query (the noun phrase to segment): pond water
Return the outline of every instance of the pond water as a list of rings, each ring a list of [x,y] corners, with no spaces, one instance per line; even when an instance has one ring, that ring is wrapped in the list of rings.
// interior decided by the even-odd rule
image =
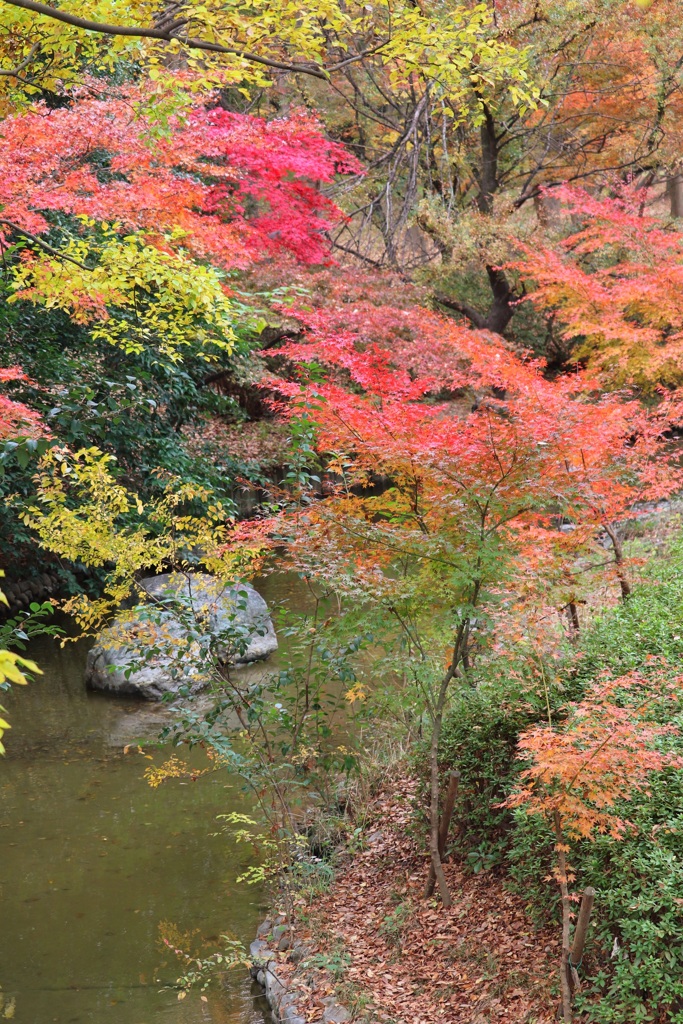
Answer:
[[[149,762],[141,753],[123,753],[124,744],[142,735],[154,735],[165,712],[158,708],[87,692],[83,683],[84,645],[40,641],[30,651],[45,673],[29,686],[1,696],[13,727],[6,736],[7,756],[0,760],[0,981],[5,1015],[23,1024],[264,1024],[264,1007],[244,972],[236,971],[202,1000],[194,991],[182,1002],[169,987],[183,970],[164,945],[163,937],[209,956],[222,934],[233,934],[249,945],[262,914],[261,893],[234,881],[247,864],[250,853],[217,832],[216,815],[250,808],[239,781],[219,772],[188,784],[174,780],[152,790],[142,776]],[[164,759],[160,751],[150,749],[157,764]]]

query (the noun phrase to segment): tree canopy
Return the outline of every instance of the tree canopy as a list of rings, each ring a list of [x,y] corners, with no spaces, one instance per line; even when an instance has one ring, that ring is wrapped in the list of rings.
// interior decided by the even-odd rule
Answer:
[[[631,936],[625,956],[610,955],[605,936],[628,918],[638,872],[622,865],[627,847],[654,859],[662,838],[681,834],[680,808],[664,806],[666,785],[682,786],[680,673],[675,658],[680,602],[667,572],[680,562],[675,513],[681,489],[683,193],[681,106],[683,35],[674,2],[511,0],[479,3],[391,0],[370,3],[191,2],[0,0],[0,546],[13,605],[0,626],[0,691],[40,670],[23,648],[47,626],[48,607],[21,597],[20,582],[54,572],[53,601],[91,638],[125,607],[150,596],[141,582],[148,575],[181,573],[190,597],[144,604],[148,632],[137,656],[146,664],[184,642],[164,628],[177,615],[214,701],[206,714],[189,700],[168,733],[245,777],[263,808],[266,866],[251,869],[258,880],[295,878],[302,832],[293,808],[306,786],[329,808],[337,781],[377,756],[368,732],[409,751],[416,796],[415,820],[445,914],[452,904],[453,873],[446,861],[447,816],[457,805],[464,864],[497,869],[527,886],[539,916],[555,904],[562,918],[560,989],[565,1022],[578,1006],[586,1021],[678,1020],[681,994],[665,970],[666,943]],[[245,644],[233,618],[218,631],[193,604],[191,582],[201,572],[239,595],[244,582],[276,571],[299,581],[309,605],[282,613],[289,657],[253,686],[238,678],[224,652]],[[594,949],[590,992],[580,993],[571,949],[573,882],[614,884],[615,864],[626,878]],[[647,581],[662,571],[674,611],[657,606],[655,627],[639,609],[656,607]],[[186,772],[176,756],[148,774],[155,787]],[[458,770],[463,790],[444,811],[443,773]],[[615,657],[617,623],[628,638],[629,664]],[[642,868],[651,893],[659,880]]]

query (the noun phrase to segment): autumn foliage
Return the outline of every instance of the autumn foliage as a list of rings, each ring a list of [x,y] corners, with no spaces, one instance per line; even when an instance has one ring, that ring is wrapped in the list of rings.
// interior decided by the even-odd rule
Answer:
[[[563,833],[569,837],[589,840],[599,833],[608,833],[618,840],[631,825],[621,815],[620,808],[639,793],[646,792],[651,773],[667,767],[681,767],[681,760],[662,747],[662,739],[676,735],[678,730],[674,724],[658,724],[651,720],[653,704],[680,698],[680,679],[671,679],[666,672],[656,668],[650,675],[635,673],[609,680],[597,680],[580,702],[572,706],[569,718],[554,726],[552,722],[537,726],[522,735],[519,742],[520,756],[527,764],[521,776],[522,785],[509,800],[509,806],[524,806],[528,813],[544,815],[552,821],[555,814],[559,816]]]
[[[667,431],[681,413],[675,394],[651,411],[617,393],[599,395],[593,375],[577,372],[550,382],[540,361],[520,358],[496,336],[466,329],[422,306],[380,305],[369,288],[365,297],[339,289],[314,308],[288,307],[287,312],[303,325],[303,341],[288,344],[283,351],[293,361],[316,361],[326,368],[326,379],[315,381],[312,411],[320,452],[332,453],[333,466],[345,479],[338,489],[339,515],[397,501],[406,507],[387,515],[387,529],[413,532],[421,544],[431,544],[454,515],[456,504],[482,499],[481,515],[505,505],[505,533],[535,550],[530,566],[549,552],[569,564],[605,530],[611,538],[615,522],[638,515],[637,503],[662,499],[680,484],[680,472],[667,456]],[[393,483],[389,498],[356,496],[347,489],[382,474]],[[305,401],[306,387],[279,384],[289,398]],[[331,504],[327,502],[316,513],[329,521]],[[488,487],[495,487],[491,505],[483,501]],[[558,530],[562,520],[571,528]]]
[[[45,428],[39,415],[22,402],[18,402],[13,400],[5,394],[0,393],[0,442],[17,437],[37,438],[45,433]],[[0,368],[0,386],[6,382],[27,380],[20,367]]]
[[[675,224],[666,224],[648,212],[649,190],[629,185],[616,186],[613,196],[597,196],[579,188],[555,187],[548,195],[563,204],[565,236],[557,245],[524,246],[517,268],[533,282],[528,299],[539,308],[557,317],[562,335],[574,346],[573,358],[590,361],[606,380],[621,386],[633,383],[651,392],[659,384],[673,386],[680,384],[683,349],[683,321],[681,317],[680,291],[683,278],[683,236]]]
[[[302,113],[275,122],[201,106],[176,114],[165,132],[156,132],[150,115],[135,110],[141,91],[132,88],[99,96],[94,83],[64,109],[50,110],[38,106],[29,112],[5,119],[0,130],[3,142],[0,181],[1,223],[40,235],[50,229],[50,214],[58,213],[121,225],[121,232],[142,231],[162,249],[186,249],[195,256],[208,257],[226,269],[242,268],[270,253],[289,252],[306,263],[323,262],[329,258],[320,235],[340,215],[336,207],[320,193],[319,183],[329,182],[335,175],[361,169],[343,147],[326,139],[312,116]]]
[[[276,122],[202,106],[175,113],[164,132],[155,131],[155,122],[139,108],[141,91],[132,87],[100,97],[93,82],[68,107],[55,110],[38,107],[3,121],[0,166],[0,244],[5,252],[11,242],[22,257],[12,268],[14,297],[65,311],[76,323],[93,324],[93,336],[135,353],[154,346],[172,358],[194,338],[212,351],[233,349],[236,322],[227,275],[269,258],[286,256],[307,264],[330,262],[325,234],[342,214],[321,191],[321,184],[360,167],[340,144],[327,140],[313,117],[302,112]]]
[[[450,688],[469,676],[474,660],[483,654],[502,621],[505,628],[532,608],[539,622],[550,607],[571,608],[576,627],[577,567],[613,575],[625,599],[631,591],[616,522],[637,514],[637,501],[662,498],[680,485],[680,472],[668,459],[666,434],[671,410],[665,405],[652,413],[616,394],[595,395],[596,380],[581,372],[549,382],[540,363],[518,358],[495,336],[462,328],[424,308],[378,307],[362,298],[353,303],[287,310],[302,324],[304,341],[286,345],[280,354],[301,365],[305,381],[312,363],[320,368],[311,383],[279,385],[312,432],[318,454],[331,475],[324,501],[301,489],[294,509],[276,520],[277,535],[287,537],[289,556],[298,572],[331,585],[338,594],[386,609],[424,693],[432,722],[430,811],[431,859],[445,907],[451,903],[437,848],[439,792],[439,737]],[[612,540],[613,559],[596,558],[597,541],[603,532]],[[595,707],[591,728],[611,728],[610,720]],[[562,751],[547,749],[551,763]]]
[[[663,661],[580,678],[577,647],[596,603],[631,608],[640,563],[623,539],[630,526],[683,487],[683,467],[671,438],[683,420],[683,233],[652,204],[651,184],[679,170],[679,58],[654,32],[677,14],[669,0],[648,12],[619,0],[609,8],[506,0],[494,8],[430,4],[327,5],[300,11],[259,2],[246,11],[215,2],[160,13],[131,0],[120,16],[164,24],[141,35],[80,36],[66,5],[51,7],[34,46],[32,18],[18,0],[0,0],[12,15],[0,42],[5,118],[0,123],[0,248],[3,326],[13,347],[0,374],[0,456],[17,474],[22,535],[61,566],[79,566],[63,608],[94,634],[151,572],[208,570],[227,584],[277,567],[304,581],[316,612],[283,631],[296,649],[292,662],[257,688],[235,687],[246,755],[228,759],[232,741],[217,712],[201,735],[233,769],[250,761],[253,791],[278,796],[270,833],[290,843],[290,794],[323,763],[322,750],[345,706],[380,733],[387,719],[421,748],[429,856],[442,902],[422,905],[419,921],[443,920],[457,940],[448,877],[465,884],[440,845],[443,736],[454,701],[493,688],[503,710],[515,705],[515,728],[504,722],[511,771],[490,803],[511,831],[526,816],[543,819],[539,857],[559,885],[563,924],[561,973],[564,1019],[570,1022],[573,998],[570,951],[573,857],[579,848],[626,841],[635,831],[625,806],[647,798],[654,774],[683,768],[674,718],[682,680]],[[231,459],[215,438],[210,475],[198,470],[203,428],[259,418],[289,436],[280,460]],[[406,891],[423,893],[424,859],[405,839]],[[212,668],[217,693],[230,684],[230,665],[216,655]],[[310,693],[314,659],[320,693],[335,693],[333,713]],[[568,358],[551,364],[547,338],[560,336]],[[331,81],[334,98],[319,119],[313,112]],[[67,48],[52,70],[40,69],[61,42]],[[96,2],[89,12],[103,19],[113,5]],[[266,74],[296,71],[296,84]],[[475,309],[483,285],[490,311]],[[29,360],[55,380],[37,380]]]

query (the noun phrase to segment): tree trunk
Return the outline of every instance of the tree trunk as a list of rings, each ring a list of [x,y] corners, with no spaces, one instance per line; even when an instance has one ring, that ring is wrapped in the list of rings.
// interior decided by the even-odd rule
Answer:
[[[566,1024],[571,1024],[572,1018],[572,1000],[570,978],[570,938],[571,912],[568,888],[565,846],[559,813],[555,810],[553,819],[556,839],[556,848],[558,859],[559,874],[558,879],[561,893],[562,913],[562,945],[560,969],[561,994],[562,998],[562,1018]]]
[[[539,224],[544,228],[553,230],[561,228],[562,222],[562,206],[561,201],[548,192],[543,192],[534,194],[534,206]]]
[[[511,287],[503,270],[487,266],[486,270],[493,295],[493,302],[488,312],[484,326],[488,330],[502,335],[509,322],[514,315],[517,296]]]
[[[439,745],[445,700],[451,675],[450,671],[441,685],[434,716],[430,749],[430,848],[432,867],[438,885],[443,906],[447,908],[451,907],[451,899],[442,865],[439,849],[439,780],[438,759]]]
[[[667,189],[670,201],[670,216],[675,219],[683,217],[683,174],[678,173],[669,177],[667,184]]]
[[[487,265],[486,271],[493,296],[493,300],[486,315],[465,303],[436,295],[437,302],[466,316],[475,328],[488,330],[502,335],[514,314],[517,301],[519,297],[511,286],[505,273],[501,268]],[[496,133],[496,125],[491,111],[487,105],[483,103],[484,119],[480,127],[481,168],[475,172],[479,186],[479,193],[476,200],[480,213],[490,215],[493,208],[493,199],[499,187],[498,176],[498,149],[499,139]]]
[[[573,993],[580,988],[578,969],[581,964],[587,937],[589,924],[595,896],[595,889],[589,885],[585,890],[582,898],[577,922],[575,928],[569,962],[570,974],[570,982]]]
[[[503,269],[487,266],[486,271],[493,296],[493,300],[486,315],[466,303],[438,294],[434,297],[438,303],[465,316],[476,329],[502,334],[515,313],[518,296],[511,287]]]
[[[491,212],[493,197],[498,188],[497,171],[498,143],[494,119],[488,106],[483,103],[484,119],[480,127],[481,167],[478,177],[480,190],[477,200],[477,204],[481,212],[487,214]]]
[[[622,600],[625,602],[631,593],[631,588],[623,567],[623,549],[617,531],[613,526],[606,524],[605,529],[612,543],[616,568],[617,576],[619,580]]]
[[[450,772],[449,784],[440,821],[438,846],[440,859],[443,859],[446,849],[449,829],[453,811],[458,792],[460,775],[459,771]],[[433,862],[425,888],[425,898],[431,897],[435,886],[436,878]]]
[[[572,600],[566,605],[567,609],[570,627],[573,637],[576,638],[580,631],[580,624],[578,614],[577,604]]]

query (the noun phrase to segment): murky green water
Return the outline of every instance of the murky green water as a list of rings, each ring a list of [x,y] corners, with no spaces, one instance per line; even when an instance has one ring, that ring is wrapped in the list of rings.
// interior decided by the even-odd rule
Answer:
[[[163,986],[181,974],[178,962],[163,946],[164,935],[208,954],[216,949],[216,938],[229,930],[247,943],[252,939],[261,914],[260,893],[233,881],[247,863],[248,851],[235,849],[226,837],[211,837],[217,814],[249,808],[239,782],[219,773],[191,783],[171,781],[153,791],[142,778],[147,761],[140,754],[122,754],[124,744],[142,734],[153,736],[164,712],[158,708],[86,692],[83,683],[84,649],[79,645],[59,646],[44,641],[31,650],[46,674],[27,688],[3,696],[13,728],[7,735],[7,757],[0,761],[0,987],[17,1024],[114,1024],[264,1024],[263,1012],[244,974],[232,975],[221,990],[210,991],[206,1003],[194,992],[183,1001]]]

